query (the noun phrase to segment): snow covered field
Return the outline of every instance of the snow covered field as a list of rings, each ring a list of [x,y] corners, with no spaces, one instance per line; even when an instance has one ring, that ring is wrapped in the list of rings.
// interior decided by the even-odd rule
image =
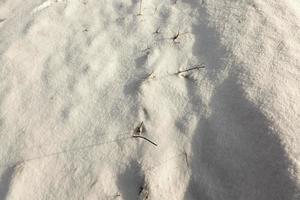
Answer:
[[[300,198],[300,2],[296,0],[67,0],[0,0],[0,200],[48,200],[87,199],[114,200],[296,200]]]

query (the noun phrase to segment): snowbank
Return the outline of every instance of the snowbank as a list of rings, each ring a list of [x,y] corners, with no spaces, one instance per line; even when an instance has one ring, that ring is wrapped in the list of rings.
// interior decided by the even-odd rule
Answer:
[[[236,1],[214,0],[150,0],[146,1],[132,0],[37,0],[33,1],[1,0],[0,5],[0,199],[122,199],[127,200],[144,199],[231,200],[235,199],[250,200],[296,200],[300,198],[300,69],[300,4],[295,0],[244,0]],[[137,135],[145,138],[131,137]]]

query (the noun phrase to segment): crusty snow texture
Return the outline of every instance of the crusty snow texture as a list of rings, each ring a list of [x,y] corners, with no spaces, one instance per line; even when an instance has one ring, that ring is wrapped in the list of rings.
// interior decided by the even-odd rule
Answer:
[[[264,200],[300,200],[300,4],[298,0],[96,0],[0,0],[0,200],[66,200],[70,199],[105,200]],[[143,137],[132,137],[133,133]]]

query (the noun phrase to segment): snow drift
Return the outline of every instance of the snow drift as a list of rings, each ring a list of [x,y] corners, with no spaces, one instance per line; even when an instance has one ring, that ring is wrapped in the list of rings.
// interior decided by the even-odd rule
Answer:
[[[32,1],[0,0],[0,199],[122,199],[126,200],[141,199],[234,200],[300,200],[300,48],[300,4],[295,0],[244,0],[236,1],[214,0],[122,0],[38,0]]]

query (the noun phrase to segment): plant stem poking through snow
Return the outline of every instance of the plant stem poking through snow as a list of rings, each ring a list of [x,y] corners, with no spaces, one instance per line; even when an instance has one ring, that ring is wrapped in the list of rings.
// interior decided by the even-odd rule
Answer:
[[[153,71],[147,75],[144,79],[145,81],[150,79],[154,79],[155,77],[154,71]]]
[[[137,14],[138,16],[142,15],[142,0],[140,0],[139,13]]]
[[[152,33],[154,34],[159,34],[160,32],[160,27],[158,27],[155,31],[155,32]]]
[[[202,65],[197,65],[191,68],[183,70],[179,70],[179,71],[174,74],[177,75],[178,75],[182,73],[194,70],[199,70],[203,68],[205,68],[205,66],[201,64]]]
[[[189,168],[189,165],[188,156],[185,150],[183,153],[184,154],[187,167]]]
[[[156,146],[158,146],[158,145],[149,139],[143,136],[141,136],[141,135],[144,130],[143,126],[144,128],[143,122],[141,122],[139,126],[135,128],[134,132],[132,136],[134,138],[140,138],[145,140]]]
[[[179,43],[180,42],[176,41],[179,37],[179,36],[190,33],[188,32],[179,33],[181,32],[178,30],[177,34],[170,38],[168,39],[173,39],[171,40],[175,43]]]
[[[146,184],[142,186],[141,186],[139,190],[139,196],[138,200],[147,200],[149,198],[149,194],[148,185]]]
[[[119,194],[117,194],[112,197],[115,199],[116,199],[122,195]]]
[[[142,121],[139,126],[136,127],[134,131],[134,135],[141,135],[141,134],[144,130],[143,125],[144,127],[143,121]]]

